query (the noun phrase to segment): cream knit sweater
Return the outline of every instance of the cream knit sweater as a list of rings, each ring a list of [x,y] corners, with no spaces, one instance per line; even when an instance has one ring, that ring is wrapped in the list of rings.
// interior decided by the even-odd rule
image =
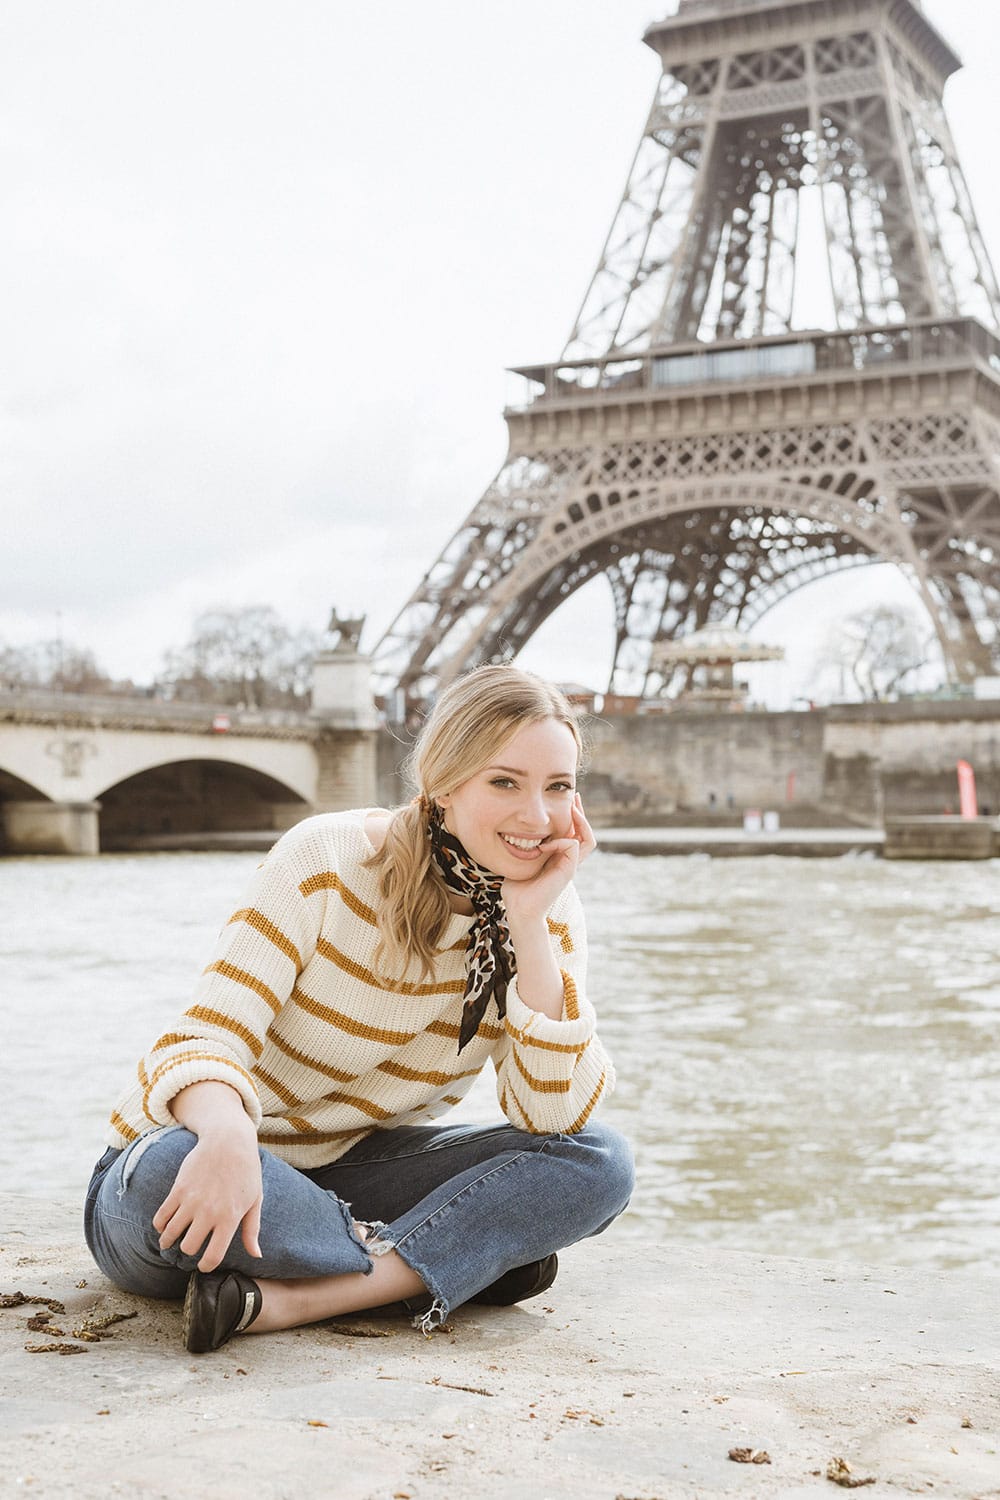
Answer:
[[[579,1132],[614,1077],[594,1029],[594,1012],[583,993],[587,948],[580,904],[572,885],[563,892],[547,916],[553,945],[564,979],[563,1018],[555,1021],[524,1005],[514,979],[508,990],[506,1021],[500,1021],[492,1004],[477,1034],[458,1056],[457,1043],[465,984],[465,948],[471,917],[452,916],[432,978],[421,982],[417,973],[380,984],[375,976],[377,876],[362,863],[374,852],[364,830],[366,810],[307,818],[282,837],[259,868],[240,909],[229,919],[190,1006],[173,1029],[158,1038],[138,1065],[137,1079],[112,1113],[107,1142],[121,1148],[154,1126],[172,1122],[170,1100],[188,1084],[219,1079],[236,1089],[257,1126],[260,1143],[293,1165],[310,1168],[335,1160],[374,1129],[428,1122],[459,1102],[489,1057],[495,1064],[499,1105],[513,1125],[530,1132]]]

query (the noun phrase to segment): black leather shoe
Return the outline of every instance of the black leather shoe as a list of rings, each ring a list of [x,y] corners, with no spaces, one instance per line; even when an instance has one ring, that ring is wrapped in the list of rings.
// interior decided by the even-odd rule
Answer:
[[[207,1274],[195,1270],[189,1280],[183,1310],[183,1342],[188,1351],[198,1353],[216,1350],[224,1345],[235,1334],[249,1327],[261,1311],[262,1295],[258,1286],[252,1279],[236,1271],[217,1270]]]
[[[558,1256],[554,1253],[540,1260],[509,1270],[469,1300],[474,1303],[498,1306],[508,1306],[541,1294],[553,1284],[558,1271]]]

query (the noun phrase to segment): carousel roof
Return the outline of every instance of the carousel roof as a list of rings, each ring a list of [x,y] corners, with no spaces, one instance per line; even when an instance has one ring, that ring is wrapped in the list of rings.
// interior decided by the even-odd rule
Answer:
[[[675,640],[658,642],[653,646],[655,661],[690,664],[706,664],[780,660],[784,658],[784,649],[751,640],[734,627],[722,625],[710,625]]]

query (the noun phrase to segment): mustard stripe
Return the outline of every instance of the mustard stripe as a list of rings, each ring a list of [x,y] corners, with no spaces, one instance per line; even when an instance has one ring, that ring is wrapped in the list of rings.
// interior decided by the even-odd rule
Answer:
[[[458,979],[438,984],[420,984],[403,980],[389,981],[376,976],[374,972],[350,958],[324,939],[318,939],[317,952],[353,978],[370,986],[389,993],[418,997],[463,994],[465,989],[465,979]]]
[[[350,888],[346,886],[335,872],[327,871],[313,875],[300,883],[299,890],[303,896],[307,897],[322,890],[334,890],[352,913],[373,926],[377,925],[377,919],[374,910],[361,900]]]
[[[573,1134],[582,1129],[592,1111],[600,1099],[604,1087],[606,1076],[606,1070],[603,1070],[598,1085],[584,1109],[574,1122],[569,1126],[566,1133]]]
[[[130,1142],[138,1138],[139,1133],[130,1126],[121,1116],[117,1111],[113,1111],[110,1120],[111,1125],[123,1136]]]
[[[570,1091],[572,1085],[570,1079],[543,1080],[535,1077],[529,1072],[522,1062],[516,1050],[512,1049],[511,1056],[520,1074],[527,1082],[534,1092],[541,1093],[565,1093]]]
[[[232,1061],[207,1052],[190,1052],[177,1054],[161,1063],[154,1071],[147,1086],[147,1094],[172,1069],[190,1062],[209,1061],[222,1068],[230,1068],[244,1078],[252,1091],[256,1096],[256,1089],[252,1078],[242,1067]]]
[[[269,1042],[291,1059],[336,1082],[345,1083],[353,1082],[360,1075],[332,1067],[313,1058],[295,1048],[282,1037],[273,1031],[268,1036]]]
[[[311,1124],[307,1118],[289,1115],[284,1117],[295,1131],[302,1134],[310,1134],[312,1129]]]
[[[548,1133],[535,1125],[527,1111],[525,1109],[512,1084],[508,1077],[507,1084],[507,1089],[510,1097],[516,1105],[525,1123],[525,1127],[529,1133],[536,1134]]]
[[[191,1018],[226,1031],[244,1043],[252,1053],[255,1061],[261,1056],[263,1049],[263,1042],[254,1031],[236,1019],[228,1016],[224,1013],[203,1006],[192,1006],[185,1014]],[[204,1041],[200,1036],[191,1040]]]
[[[277,1016],[283,1005],[273,991],[255,976],[224,961],[220,960],[210,964],[204,972],[207,974],[215,972],[232,981],[248,988],[265,1000]]]
[[[173,1032],[162,1035],[149,1050],[151,1054],[162,1048],[167,1048],[182,1043],[202,1040],[196,1033]]]
[[[263,1084],[278,1098],[287,1106],[299,1108],[303,1101],[295,1095],[270,1074],[258,1066],[254,1071],[258,1080]]]
[[[295,963],[296,972],[301,972],[303,965],[298,949],[263,913],[254,908],[244,908],[234,913],[227,926],[242,921],[246,923],[262,935]]]
[[[547,917],[546,922],[549,933],[553,936],[558,938],[563,952],[568,954],[574,952],[574,947],[570,933],[570,928],[568,924],[555,921]]]
[[[564,1006],[566,1019],[572,1021],[579,1019],[579,1008],[577,987],[572,977],[565,971],[561,971],[564,993]]]
[[[309,1133],[311,1144],[331,1143],[348,1138],[362,1138],[371,1132],[368,1127],[356,1127],[339,1131],[325,1132],[313,1131],[308,1121],[298,1119],[294,1120],[294,1127],[304,1133]],[[270,1131],[258,1134],[258,1141],[263,1144],[287,1144],[292,1139],[286,1131]]]
[[[459,1105],[462,1101],[461,1096],[451,1095],[442,1096],[442,1102],[452,1105]]]
[[[140,1086],[144,1089],[148,1089],[148,1075],[144,1063],[144,1059],[140,1058],[137,1065],[137,1075]]]
[[[419,1082],[442,1086],[465,1077],[475,1076],[481,1070],[477,1068],[454,1073],[446,1073],[431,1071],[419,1071],[392,1061],[386,1061],[378,1064],[378,1070],[402,1080]]]
[[[460,1026],[439,1019],[429,1023],[425,1028],[425,1032],[455,1040],[460,1036]],[[476,1034],[490,1040],[495,1040],[504,1035],[504,1026],[491,1023],[484,1020],[480,1025]]]
[[[362,1097],[335,1093],[325,1096],[331,1103],[348,1105],[377,1120],[387,1120],[393,1118],[396,1111],[383,1108]]]
[[[588,1043],[574,1044],[552,1042],[537,1038],[527,1032],[519,1031],[508,1020],[505,1024],[508,1034],[521,1045],[530,1045],[543,1050],[580,1055],[586,1050]]]
[[[418,1032],[400,1032],[384,1030],[366,1025],[313,999],[298,988],[293,991],[293,997],[300,1007],[310,1014],[356,1037],[366,1040],[396,1046],[405,1045],[417,1036]]]

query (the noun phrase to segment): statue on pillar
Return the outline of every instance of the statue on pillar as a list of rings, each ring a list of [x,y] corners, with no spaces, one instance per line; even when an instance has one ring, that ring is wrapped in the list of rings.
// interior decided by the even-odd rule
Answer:
[[[361,635],[367,615],[356,617],[340,616],[336,608],[333,608],[327,630],[334,638],[331,648],[338,652],[356,654],[359,649]]]

